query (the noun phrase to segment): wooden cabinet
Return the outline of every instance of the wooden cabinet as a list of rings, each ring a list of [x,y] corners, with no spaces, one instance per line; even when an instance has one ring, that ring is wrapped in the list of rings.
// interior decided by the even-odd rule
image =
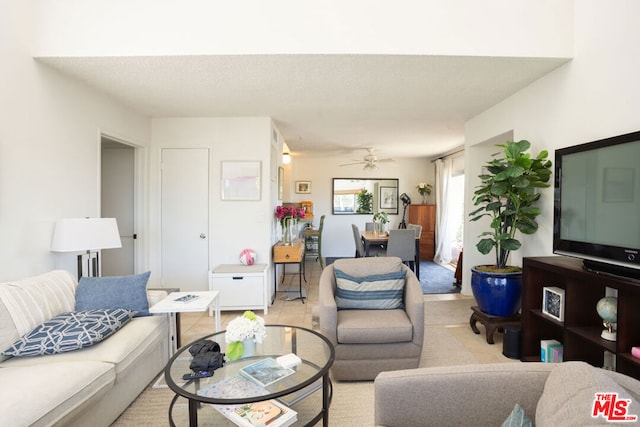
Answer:
[[[420,240],[420,258],[423,260],[433,260],[435,253],[435,236],[436,206],[431,204],[411,204],[409,207],[408,223],[420,225],[422,226],[422,232]]]
[[[640,360],[631,355],[631,347],[640,346],[640,304],[640,282],[613,277],[584,270],[581,260],[562,256],[524,258],[523,268],[522,324],[521,360],[526,361],[540,361],[540,340],[554,339],[563,343],[564,361],[577,360],[585,361],[600,368],[604,365],[605,351],[613,355],[616,371],[640,379]],[[605,288],[617,289],[617,341],[603,340],[600,335],[603,328],[602,321],[596,311],[596,303],[605,296]],[[557,286],[564,290],[564,317],[562,322],[542,313],[543,287]]]

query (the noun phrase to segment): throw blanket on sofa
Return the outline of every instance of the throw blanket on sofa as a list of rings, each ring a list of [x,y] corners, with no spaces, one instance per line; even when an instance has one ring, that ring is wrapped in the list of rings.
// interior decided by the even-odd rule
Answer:
[[[20,336],[26,334],[45,321],[64,312],[75,311],[75,289],[78,281],[68,271],[56,270],[40,276],[32,277],[9,283],[5,283],[0,286],[0,302],[4,304],[12,319]],[[42,279],[46,274],[47,280]]]

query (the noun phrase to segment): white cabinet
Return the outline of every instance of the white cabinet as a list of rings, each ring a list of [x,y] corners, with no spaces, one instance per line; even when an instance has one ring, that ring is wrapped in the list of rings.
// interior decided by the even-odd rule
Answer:
[[[249,266],[238,264],[223,264],[214,268],[209,274],[209,289],[220,291],[219,299],[221,310],[263,310],[266,316],[268,312],[267,281],[267,276],[268,264],[256,264]]]

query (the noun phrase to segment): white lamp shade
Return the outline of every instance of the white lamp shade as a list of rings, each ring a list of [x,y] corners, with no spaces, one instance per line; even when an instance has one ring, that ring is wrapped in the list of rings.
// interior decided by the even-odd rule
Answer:
[[[88,251],[122,247],[116,220],[115,218],[75,218],[73,219],[64,219],[60,220],[56,223],[51,246],[51,251],[60,252]]]

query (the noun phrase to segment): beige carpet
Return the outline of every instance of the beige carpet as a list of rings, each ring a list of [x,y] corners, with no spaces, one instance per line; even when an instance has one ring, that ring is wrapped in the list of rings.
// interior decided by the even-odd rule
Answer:
[[[425,341],[420,366],[425,367],[497,362],[518,363],[502,355],[502,336],[496,332],[494,345],[486,344],[483,327],[478,325],[483,334],[477,335],[472,332],[468,323],[471,312],[470,307],[474,303],[473,299],[448,301],[425,301]],[[374,395],[373,382],[334,382],[334,392],[329,418],[331,426],[370,426],[374,424]],[[167,389],[158,389],[150,386],[131,405],[114,424],[114,426],[168,426],[168,407],[174,393]],[[179,398],[174,411],[174,419],[179,427],[188,425],[186,400]],[[210,426],[214,425],[211,421],[207,422],[206,411],[213,409],[203,408],[199,416],[200,426]]]

